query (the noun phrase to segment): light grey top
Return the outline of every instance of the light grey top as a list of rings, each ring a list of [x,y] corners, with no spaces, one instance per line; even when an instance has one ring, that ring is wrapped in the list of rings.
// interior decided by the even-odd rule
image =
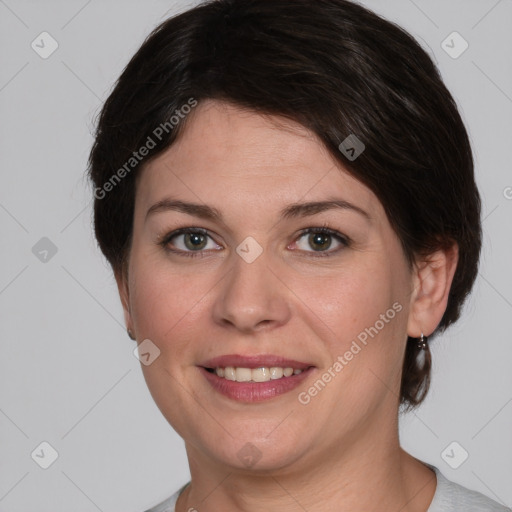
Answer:
[[[437,487],[431,505],[426,512],[511,512],[512,510],[503,506],[480,493],[466,488],[445,478],[440,471],[436,467],[426,464],[429,467],[435,471],[437,479]],[[175,505],[179,495],[188,484],[188,482],[169,498],[145,512],[175,512]]]

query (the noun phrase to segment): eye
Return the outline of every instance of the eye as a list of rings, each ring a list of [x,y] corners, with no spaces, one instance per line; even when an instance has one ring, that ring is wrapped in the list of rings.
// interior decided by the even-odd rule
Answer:
[[[204,256],[204,251],[220,250],[224,249],[215,242],[207,230],[200,228],[182,228],[165,235],[159,243],[168,251],[180,255],[188,257],[199,257]],[[302,230],[299,237],[288,248],[305,252],[317,254],[311,254],[319,257],[332,255],[349,246],[351,241],[347,237],[336,231],[325,227],[319,227],[309,228]]]
[[[207,231],[201,228],[183,228],[172,232],[165,236],[161,243],[162,246],[171,252],[182,253],[187,256],[200,256],[202,251],[209,250],[215,250],[222,249],[222,247],[215,243]],[[199,253],[197,254],[185,254],[187,253]]]
[[[334,230],[324,227],[318,227],[316,228],[309,228],[302,231],[300,237],[294,243],[297,249],[307,252],[326,253],[324,254],[318,254],[318,256],[327,256],[336,253],[344,247],[349,246],[349,239]]]

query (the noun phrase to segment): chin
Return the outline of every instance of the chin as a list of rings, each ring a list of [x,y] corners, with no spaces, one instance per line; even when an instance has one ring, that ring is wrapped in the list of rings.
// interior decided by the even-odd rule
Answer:
[[[245,470],[250,473],[261,473],[278,472],[287,468],[302,458],[305,448],[304,437],[297,435],[290,436],[286,433],[279,435],[270,429],[265,429],[266,434],[252,434],[246,429],[239,435],[235,435],[233,431],[233,438],[226,432],[220,437],[204,439],[199,443],[192,443],[215,463],[224,465],[240,471]]]

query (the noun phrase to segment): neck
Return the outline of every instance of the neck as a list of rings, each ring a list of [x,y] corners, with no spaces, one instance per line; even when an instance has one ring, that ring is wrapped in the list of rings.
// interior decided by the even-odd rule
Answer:
[[[311,512],[363,512],[376,511],[427,512],[436,488],[435,474],[423,464],[400,448],[397,427],[387,431],[381,428],[365,436],[358,432],[356,436],[343,442],[338,450],[319,450],[317,455],[309,455],[287,467],[260,473],[220,465],[188,444],[187,449],[191,473],[191,483],[180,496],[176,508],[177,512],[193,510],[204,512],[223,510],[282,512],[304,510]]]

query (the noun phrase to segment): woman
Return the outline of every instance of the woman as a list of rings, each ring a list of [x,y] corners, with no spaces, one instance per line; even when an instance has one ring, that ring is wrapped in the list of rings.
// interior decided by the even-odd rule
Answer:
[[[202,4],[165,22],[153,32],[127,66],[102,110],[90,159],[90,173],[95,189],[95,226],[97,239],[115,274],[130,336],[137,340],[143,372],[150,391],[161,412],[185,442],[192,481],[151,511],[285,510],[433,512],[467,510],[501,511],[506,509],[482,495],[448,481],[438,470],[403,451],[398,440],[398,412],[419,406],[428,391],[431,362],[428,341],[455,321],[476,277],[481,243],[480,200],[474,179],[471,149],[460,115],[430,58],[406,32],[348,0],[218,0]]]

